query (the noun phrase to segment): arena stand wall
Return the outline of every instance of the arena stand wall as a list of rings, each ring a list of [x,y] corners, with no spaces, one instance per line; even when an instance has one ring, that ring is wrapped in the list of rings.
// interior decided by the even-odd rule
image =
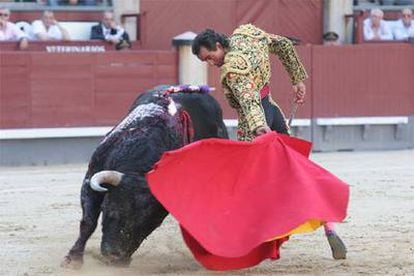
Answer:
[[[110,44],[93,41],[49,42],[31,42],[29,51],[17,51],[15,43],[0,43],[0,166],[86,162],[104,134],[122,118],[135,98],[139,93],[159,84],[174,84],[178,82],[178,52],[171,44],[171,38],[188,30],[199,31],[207,26],[228,33],[240,23],[252,22],[269,31],[301,39],[302,43],[297,49],[308,71],[310,77],[306,82],[308,92],[306,104],[299,108],[291,129],[294,135],[312,140],[315,151],[393,149],[414,148],[414,98],[413,94],[414,56],[413,43],[375,43],[329,47],[321,46],[322,22],[322,1],[283,0],[275,1],[247,1],[230,0],[219,6],[221,11],[215,14],[219,0],[197,1],[198,9],[214,15],[215,20],[190,11],[195,9],[184,0],[168,2],[168,7],[160,8],[164,1],[158,0],[141,0],[140,5],[140,14],[137,21],[139,41],[134,41],[129,51],[115,51]],[[291,108],[291,86],[287,76],[276,57],[272,65],[272,94],[288,116]],[[220,89],[219,70],[213,67],[208,68],[208,84],[217,88],[214,94],[223,107],[226,123],[234,139],[236,115],[228,106]],[[61,12],[67,21],[77,21],[85,17],[77,12]],[[23,20],[36,18],[40,13],[15,13],[16,19]],[[89,21],[97,21],[101,13],[95,11],[87,13]],[[186,13],[187,17],[176,20],[177,9]],[[297,18],[292,26],[290,18]]]
[[[67,163],[86,160],[103,135],[126,113],[130,105],[139,93],[159,84],[175,84],[178,79],[177,53],[175,49],[168,51],[133,50],[122,52],[113,51],[99,52],[65,52],[49,53],[41,50],[28,52],[0,51],[0,133],[1,165]],[[308,89],[307,102],[298,112],[294,121],[293,134],[312,140],[316,151],[374,149],[409,148],[414,146],[414,103],[412,78],[414,70],[414,56],[413,45],[408,43],[388,44],[381,43],[328,47],[315,45],[299,46],[298,51],[310,75],[306,83]],[[276,60],[273,68],[272,94],[288,115],[290,107],[291,87],[287,75]],[[226,122],[231,130],[236,117],[225,101],[221,92],[216,68],[209,68],[209,84],[217,88],[214,94],[223,107]],[[44,49],[47,45],[38,45],[39,49]]]

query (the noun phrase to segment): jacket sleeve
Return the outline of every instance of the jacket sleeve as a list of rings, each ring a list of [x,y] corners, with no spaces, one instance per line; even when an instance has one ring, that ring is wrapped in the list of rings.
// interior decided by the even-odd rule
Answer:
[[[261,102],[259,89],[250,75],[251,66],[247,58],[244,58],[242,54],[226,54],[225,68],[223,68],[222,79],[231,92],[232,96],[237,102],[239,106],[239,112],[242,112],[247,122],[250,131],[252,132],[259,127],[267,125],[266,122],[264,113]]]
[[[122,39],[123,40],[130,42],[128,41],[130,41],[129,34],[125,31],[124,31],[121,37]]]
[[[92,26],[91,30],[90,39],[102,40],[106,40],[105,39],[103,35],[102,30],[100,26],[101,25],[94,25],[96,26]]]
[[[269,47],[269,51],[274,54],[276,54],[286,70],[290,77],[292,84],[296,84],[306,79],[308,76],[304,67],[300,61],[292,42],[288,38],[278,35],[268,34]]]

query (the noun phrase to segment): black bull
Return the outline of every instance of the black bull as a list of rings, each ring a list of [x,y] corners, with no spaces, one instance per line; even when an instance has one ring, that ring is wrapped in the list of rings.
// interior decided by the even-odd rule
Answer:
[[[165,94],[158,89],[154,89],[139,96],[130,109],[128,115],[107,135],[94,152],[89,163],[89,167],[82,184],[81,193],[82,218],[80,222],[79,236],[62,263],[64,267],[78,268],[82,265],[84,251],[87,241],[96,228],[99,215],[102,211],[102,230],[101,251],[105,262],[117,265],[129,264],[132,255],[148,235],[160,225],[168,213],[152,195],[144,176],[160,158],[163,152],[181,147],[188,142],[188,124],[183,123],[184,115],[189,114],[193,127],[193,140],[213,137],[229,138],[223,121],[221,108],[215,99],[209,95],[197,93],[179,93]],[[178,111],[173,115],[174,106],[173,102],[177,103]],[[108,189],[106,193],[93,190],[91,186],[101,190]]]

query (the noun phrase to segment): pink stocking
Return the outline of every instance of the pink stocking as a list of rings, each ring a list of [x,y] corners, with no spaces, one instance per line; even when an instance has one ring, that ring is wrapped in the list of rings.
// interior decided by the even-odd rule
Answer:
[[[334,223],[330,222],[326,222],[324,225],[325,234],[327,235],[328,233],[335,232],[335,227]]]

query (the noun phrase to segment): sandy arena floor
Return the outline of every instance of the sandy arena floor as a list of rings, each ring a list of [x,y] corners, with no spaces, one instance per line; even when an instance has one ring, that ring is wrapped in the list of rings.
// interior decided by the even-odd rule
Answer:
[[[60,262],[77,237],[78,223],[81,213],[79,203],[79,193],[81,181],[87,164],[62,166],[6,168],[0,168],[0,275],[167,275],[414,275],[414,149],[404,151],[314,153],[311,158],[351,185],[351,198],[348,217],[337,229],[348,247],[348,259],[336,261],[331,258],[329,247],[321,230],[305,235],[294,236],[282,247],[280,261],[266,261],[254,268],[230,272],[214,272],[203,269],[192,257],[182,241],[177,225],[173,218],[168,217],[162,226],[153,233],[135,254],[129,268],[115,268],[100,264],[99,257],[100,226],[88,243],[83,268],[77,272],[60,268]]]

